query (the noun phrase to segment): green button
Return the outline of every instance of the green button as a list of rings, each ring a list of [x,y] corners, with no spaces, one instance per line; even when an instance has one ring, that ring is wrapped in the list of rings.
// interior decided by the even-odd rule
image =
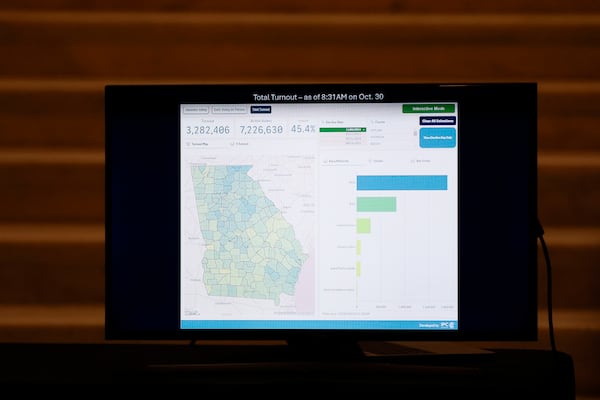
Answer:
[[[403,104],[403,113],[455,113],[455,104],[444,104],[440,103],[432,104],[411,103],[409,104]]]

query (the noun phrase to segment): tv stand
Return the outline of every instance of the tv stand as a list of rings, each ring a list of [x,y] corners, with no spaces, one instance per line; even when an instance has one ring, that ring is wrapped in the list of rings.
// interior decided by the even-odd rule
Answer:
[[[527,398],[575,399],[574,367],[571,357],[566,353],[541,350],[497,349],[485,354],[429,355],[371,355],[374,347],[365,344],[362,352],[348,352],[348,346],[356,351],[354,344],[348,342],[336,347],[325,338],[314,347],[310,348],[310,343],[290,341],[291,346],[284,343],[276,345],[260,344],[201,344],[193,346],[186,344],[126,343],[71,344],[57,343],[0,343],[3,361],[0,365],[0,383],[192,383],[207,386],[220,386],[219,390],[235,389],[236,384],[273,384],[290,383],[301,389],[311,384],[334,384],[346,390],[367,386],[370,393],[387,391],[392,384],[401,393],[418,394],[421,400],[454,394],[461,398],[468,396],[491,398],[506,398],[516,395]],[[264,386],[255,386],[264,393]],[[316,348],[325,353],[315,353]]]
[[[355,340],[349,339],[332,338],[325,336],[313,336],[309,337],[291,337],[286,340],[288,355],[291,360],[336,361],[355,361],[364,360],[366,356],[360,343]]]
[[[296,337],[291,337],[286,340],[287,346],[286,345],[285,355],[289,360],[320,361],[366,361],[368,357],[385,357],[394,358],[414,356],[439,356],[444,355],[445,357],[469,354],[474,354],[474,351],[464,352],[454,350],[450,352],[445,349],[441,351],[437,349],[426,349],[396,342],[378,341],[371,341],[365,342],[322,335],[324,336]],[[482,355],[492,353],[487,350],[482,350],[475,353]],[[401,359],[396,359],[396,361],[401,361]]]

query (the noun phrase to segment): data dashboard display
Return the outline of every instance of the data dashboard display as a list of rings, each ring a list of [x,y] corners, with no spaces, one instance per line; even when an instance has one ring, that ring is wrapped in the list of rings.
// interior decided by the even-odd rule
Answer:
[[[458,102],[372,103],[310,103],[278,102],[256,97],[256,104],[180,104],[180,329],[398,329],[457,330],[458,326]]]

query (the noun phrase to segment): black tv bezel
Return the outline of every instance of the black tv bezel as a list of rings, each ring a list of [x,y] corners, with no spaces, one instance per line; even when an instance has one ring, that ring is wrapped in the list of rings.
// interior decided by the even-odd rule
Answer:
[[[105,339],[110,340],[286,340],[299,338],[322,337],[366,341],[370,340],[417,341],[537,341],[537,82],[496,83],[427,83],[235,84],[158,84],[106,85],[105,90],[105,194],[105,261]],[[443,330],[256,330],[252,329],[206,330],[180,329],[179,288],[179,236],[165,236],[179,229],[179,106],[186,103],[257,103],[250,95],[267,91],[303,93],[322,92],[385,93],[385,102],[458,102],[459,111],[459,329],[455,331]],[[139,215],[129,215],[146,182],[138,183],[140,169],[134,165],[151,159],[154,185],[158,182],[161,197],[153,206],[176,209],[158,215],[151,227]],[[486,163],[505,187],[501,192],[478,181]],[[154,140],[139,159],[129,159],[132,150],[140,147],[140,137]],[[158,252],[144,258],[145,268],[136,263],[133,251],[140,250]],[[149,232],[160,235],[164,242],[154,239],[140,242],[140,236]],[[489,284],[497,294],[504,293],[502,298],[494,299],[490,296]],[[481,146],[491,143],[500,146],[492,151]],[[129,254],[122,250],[124,243],[134,246]],[[170,273],[160,267],[160,263],[172,264]],[[491,201],[491,207],[476,205],[480,200]],[[148,298],[142,303],[135,302],[134,295]],[[482,257],[478,265],[486,274],[474,268],[478,257]],[[485,306],[495,309],[491,315],[485,312]],[[493,213],[493,205],[500,207],[501,212]],[[499,287],[500,282],[508,285],[503,292]],[[508,171],[508,182],[500,171]],[[526,260],[509,258],[524,255]],[[166,197],[165,193],[174,193],[175,198]],[[491,194],[505,196],[494,200]],[[502,210],[508,205],[513,213]],[[504,276],[507,270],[513,281]]]

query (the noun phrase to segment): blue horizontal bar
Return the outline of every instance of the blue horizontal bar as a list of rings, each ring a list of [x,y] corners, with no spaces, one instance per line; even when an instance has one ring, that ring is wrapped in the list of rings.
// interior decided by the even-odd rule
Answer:
[[[447,175],[388,175],[384,176],[378,175],[366,175],[362,176],[357,176],[357,190],[447,190]]]
[[[407,321],[390,321],[384,320],[362,321],[340,320],[286,320],[282,321],[276,320],[182,320],[180,325],[182,329],[218,329],[222,330],[243,329],[257,330],[284,329],[306,329],[329,330],[458,330],[458,322],[455,320],[431,321],[421,320]]]

